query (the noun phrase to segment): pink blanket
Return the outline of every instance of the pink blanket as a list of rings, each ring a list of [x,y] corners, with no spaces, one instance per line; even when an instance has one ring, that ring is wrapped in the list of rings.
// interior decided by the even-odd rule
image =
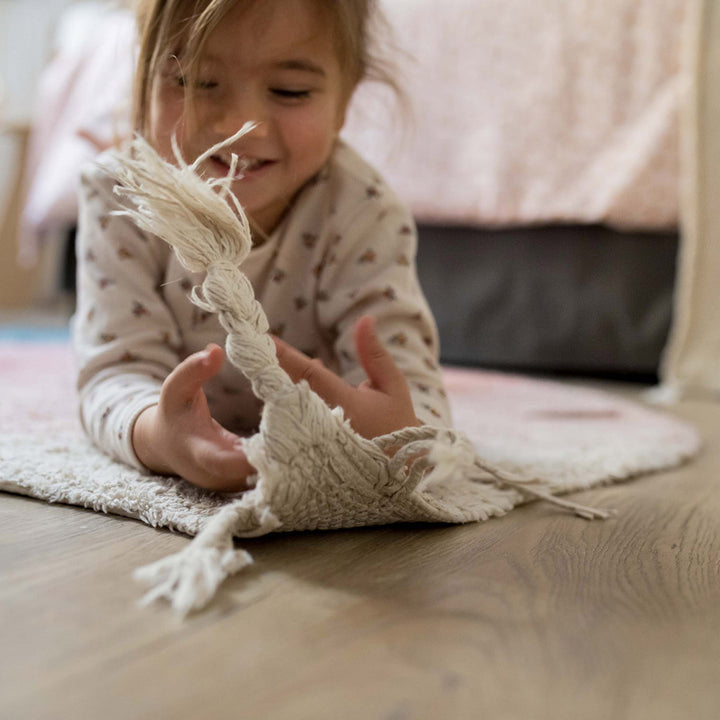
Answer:
[[[606,223],[643,228],[671,228],[678,222],[678,116],[685,81],[681,66],[683,27],[690,3],[685,0],[526,0],[511,2],[501,0],[384,0],[383,5],[401,46],[414,55],[414,62],[406,63],[407,90],[414,106],[414,129],[409,132],[387,130],[390,108],[381,104],[378,89],[368,85],[355,100],[344,135],[380,168],[421,220],[488,225],[514,225],[553,222]]]

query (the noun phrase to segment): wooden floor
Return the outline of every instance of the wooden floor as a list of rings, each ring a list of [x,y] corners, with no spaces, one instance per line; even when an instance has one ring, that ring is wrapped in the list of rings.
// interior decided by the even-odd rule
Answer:
[[[274,536],[245,542],[257,561],[253,569],[228,581],[209,610],[182,623],[162,605],[141,609],[135,605],[142,591],[131,580],[132,569],[184,547],[188,539],[126,519],[0,494],[0,718],[99,719],[351,719],[393,720],[463,718],[717,720],[720,711],[720,405],[687,402],[677,412],[699,424],[707,442],[703,455],[688,467],[577,495],[585,502],[619,509],[616,519],[590,523],[537,503],[483,524],[462,527],[416,526]]]

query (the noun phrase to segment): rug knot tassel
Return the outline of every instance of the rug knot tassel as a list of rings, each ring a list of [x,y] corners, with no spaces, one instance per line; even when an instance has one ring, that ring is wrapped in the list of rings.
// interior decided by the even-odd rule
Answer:
[[[604,509],[587,506],[568,500],[562,499],[555,494],[550,483],[539,479],[528,479],[515,476],[496,465],[481,459],[478,455],[475,459],[475,467],[491,475],[498,486],[511,488],[520,493],[535,499],[544,501],[559,507],[570,510],[580,517],[588,520],[601,519],[607,519],[616,515],[616,511],[612,509]]]
[[[140,601],[143,606],[163,597],[170,602],[174,610],[184,617],[191,611],[201,609],[211,600],[220,584],[229,576],[238,572],[253,562],[251,555],[242,549],[235,549],[233,543],[234,532],[247,513],[247,508],[240,504],[233,504],[226,507],[211,519],[189,545],[180,552],[138,569],[134,572],[134,578],[150,588]]]
[[[473,471],[478,469],[491,475],[497,486],[511,488],[528,497],[544,501],[559,507],[570,510],[580,517],[588,520],[607,519],[615,515],[616,511],[587,506],[561,498],[555,495],[549,482],[537,479],[526,479],[517,477],[475,454],[473,445],[467,436],[457,431],[443,430],[437,432],[433,441],[429,443],[429,463],[435,466],[425,477],[422,483],[443,482],[454,475],[473,476]]]
[[[616,511],[612,509],[605,509],[582,505],[576,502],[563,499],[552,493],[535,487],[530,486],[522,482],[513,483],[512,481],[502,480],[500,484],[512,487],[521,493],[525,493],[539,500],[543,500],[556,506],[570,510],[580,517],[588,520],[601,519],[607,519],[616,515]]]

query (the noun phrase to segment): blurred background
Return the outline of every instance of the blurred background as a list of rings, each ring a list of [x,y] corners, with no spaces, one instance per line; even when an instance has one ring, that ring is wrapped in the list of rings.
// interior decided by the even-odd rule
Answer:
[[[419,275],[440,327],[444,362],[506,369],[656,381],[671,328],[682,223],[682,188],[688,185],[684,118],[691,103],[699,2],[682,0],[605,0],[601,3],[548,0],[446,0],[382,0],[392,34],[377,36],[412,107],[407,114],[387,89],[367,84],[355,96],[343,136],[380,169],[396,192],[411,206],[419,225]],[[90,0],[0,0],[0,336],[28,336],[45,331],[63,333],[74,302],[75,188],[80,168],[103,148],[127,134],[134,31],[130,3]]]
[[[49,58],[54,26],[68,0],[49,0],[45,2],[13,2],[9,0],[0,0],[0,135],[0,216],[2,220],[0,240],[0,306],[3,310],[31,305],[35,302],[39,268],[19,268],[17,236],[23,179],[23,165],[26,158],[38,82],[43,69]]]

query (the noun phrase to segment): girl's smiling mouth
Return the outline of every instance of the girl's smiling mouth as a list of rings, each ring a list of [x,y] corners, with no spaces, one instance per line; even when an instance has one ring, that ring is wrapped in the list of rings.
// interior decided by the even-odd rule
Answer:
[[[240,180],[247,178],[252,177],[275,164],[275,160],[243,156],[238,159],[236,172],[233,179]],[[222,177],[227,175],[231,167],[229,159],[219,155],[212,155],[209,160],[214,175],[216,173]]]

